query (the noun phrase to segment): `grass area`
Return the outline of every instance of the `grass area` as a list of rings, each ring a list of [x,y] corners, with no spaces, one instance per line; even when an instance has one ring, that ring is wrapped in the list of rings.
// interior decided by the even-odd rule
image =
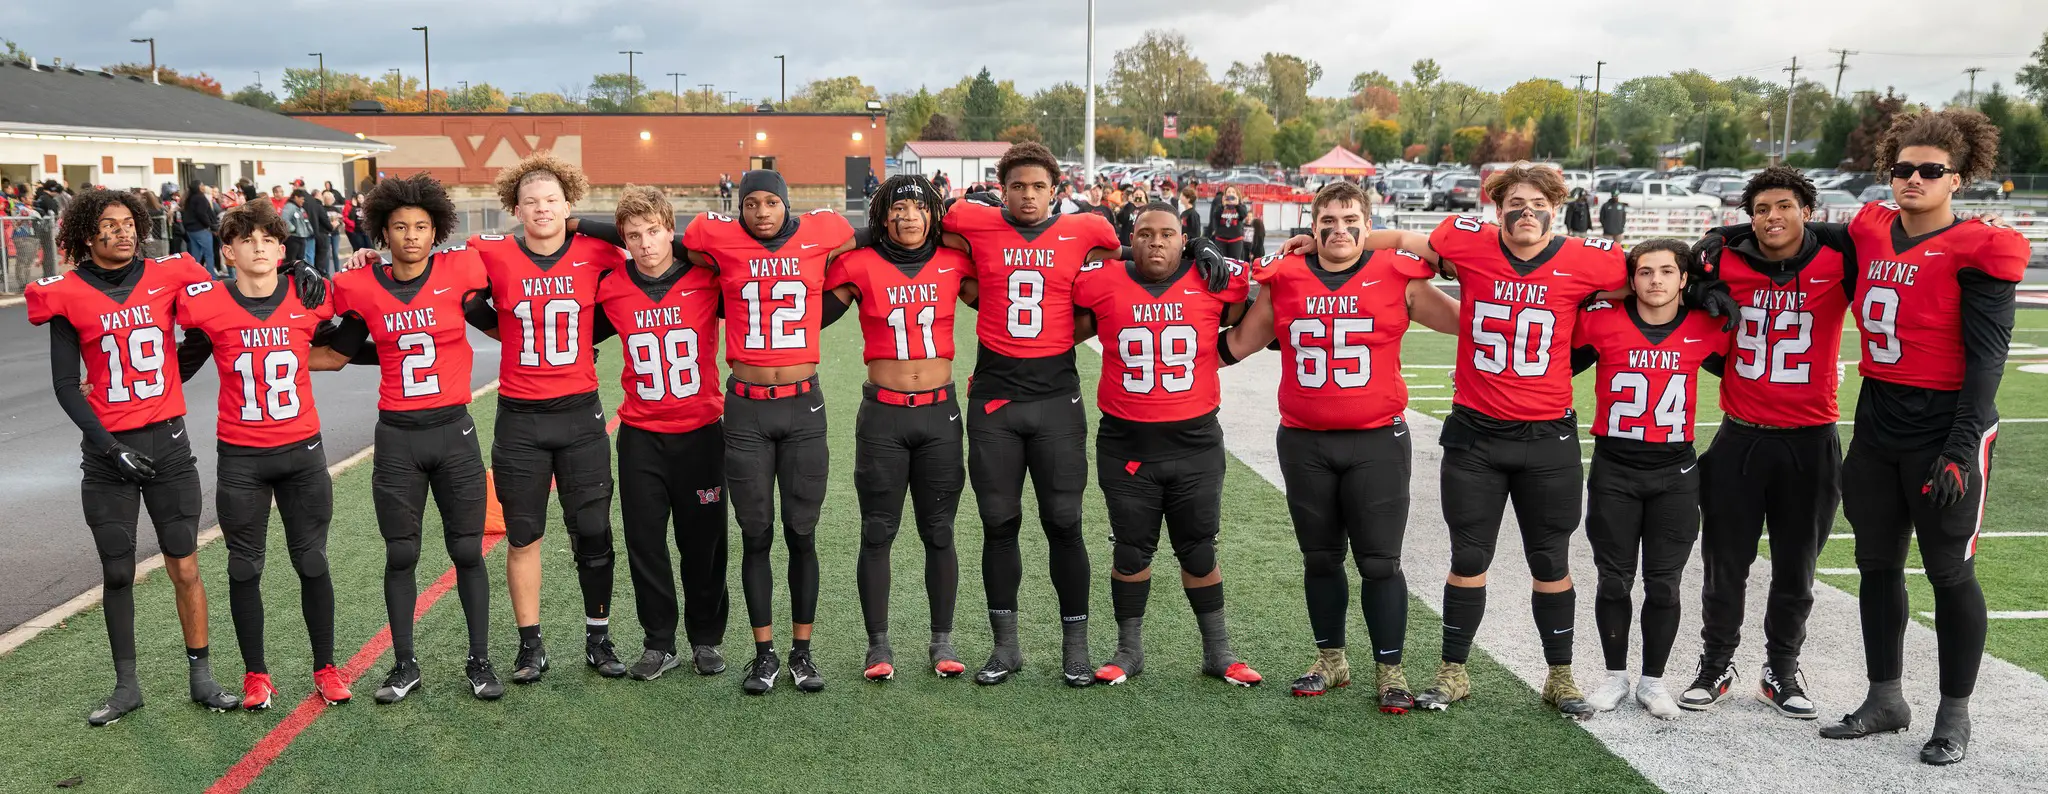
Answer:
[[[904,673],[886,686],[859,681],[864,644],[853,577],[859,527],[852,486],[852,427],[862,375],[855,327],[847,322],[828,332],[823,374],[832,426],[832,482],[819,532],[823,585],[816,653],[831,688],[803,697],[786,684],[764,699],[740,695],[735,672],[703,679],[679,670],[653,683],[601,679],[576,662],[579,611],[571,559],[556,522],[545,555],[544,619],[558,666],[540,686],[515,688],[498,704],[473,702],[461,685],[462,621],[452,594],[422,620],[417,631],[427,689],[398,707],[376,707],[368,698],[389,659],[356,685],[357,703],[325,712],[251,788],[255,791],[380,791],[748,789],[1161,791],[1166,790],[1328,790],[1333,781],[1370,780],[1370,788],[1393,790],[1538,790],[1568,779],[1580,791],[1646,791],[1654,788],[1584,732],[1543,708],[1533,693],[1484,655],[1473,657],[1474,699],[1451,714],[1390,718],[1374,712],[1369,684],[1321,698],[1290,699],[1284,685],[1312,659],[1295,546],[1282,495],[1234,459],[1227,477],[1221,554],[1237,648],[1270,682],[1246,691],[1198,676],[1198,637],[1183,599],[1167,584],[1155,591],[1149,624],[1147,674],[1125,686],[1072,692],[1057,680],[1057,615],[1040,541],[1027,529],[1022,631],[1029,665],[1018,681],[989,690],[922,672],[923,604],[919,545],[908,527],[899,542],[894,587],[895,639]],[[215,715],[187,705],[169,583],[155,575],[137,587],[143,679],[150,706],[109,730],[87,730],[82,719],[108,686],[102,616],[92,609],[0,660],[0,688],[23,695],[0,700],[1,791],[42,790],[75,776],[91,791],[195,791],[212,782],[290,712]],[[383,555],[370,500],[368,465],[340,476],[330,552],[338,597],[337,655],[345,659],[380,628]],[[309,687],[295,581],[280,554],[266,579],[271,667],[287,701]],[[989,648],[979,585],[980,530],[971,492],[963,500],[957,530],[962,586],[956,640],[971,667]],[[227,610],[224,548],[216,543],[199,553],[212,602],[215,671],[232,685],[241,673]],[[1435,616],[1411,600],[1411,679],[1426,677],[1438,652]],[[505,672],[515,649],[499,551],[492,555],[494,654]],[[619,571],[614,625],[624,656],[640,651],[629,584]],[[1109,549],[1100,493],[1091,488],[1086,501],[1091,555],[1105,577]],[[726,646],[734,658],[746,655],[735,533],[729,588],[735,603]],[[1114,646],[1106,585],[1094,588],[1097,660]],[[606,344],[600,358],[607,405],[617,405],[617,351]],[[1449,362],[1449,346],[1418,334],[1412,362]],[[446,569],[430,517],[422,580]],[[494,404],[488,399],[473,408],[481,432],[490,433]],[[973,352],[971,314],[958,323],[963,353]],[[1081,354],[1084,383],[1096,378],[1095,356]],[[1363,621],[1353,613],[1351,633],[1364,637]],[[281,528],[273,526],[272,548],[282,550]]]
[[[2034,485],[2048,479],[2048,423],[2008,422],[2000,428],[1991,498],[1986,510],[1984,531],[2048,531],[2048,507],[2031,497]],[[1981,538],[1976,568],[1991,611],[2030,611],[2048,607],[2048,578],[2038,566],[2048,561],[2048,538],[1991,538]],[[2048,361],[2048,312],[2020,311],[2017,316],[2012,351],[1998,401],[2002,419],[2048,419]],[[1406,336],[1404,352],[1414,408],[1438,417],[1450,412],[1450,369],[1444,368],[1454,361],[1455,339],[1426,331]],[[1990,623],[1987,652],[2042,675],[2048,675],[2048,620],[1997,620]],[[1705,375],[1699,387],[1696,448],[1704,451],[1711,443],[1723,416],[1718,405],[1718,381]],[[1854,568],[1854,540],[1839,538],[1829,542],[1818,562],[1821,568]],[[1839,399],[1842,418],[1853,421],[1861,380],[1855,364],[1845,365]],[[1593,371],[1579,375],[1574,389],[1581,426],[1594,422]],[[1932,591],[1923,577],[1909,577],[1909,589],[1914,617],[1931,627],[1932,619],[1918,613],[1933,611]],[[1845,328],[1841,359],[1853,362],[1861,356],[1852,317]],[[1857,592],[1858,576],[1820,576],[1820,580],[1851,593]],[[1834,535],[1850,535],[1852,527],[1838,513]],[[1852,423],[1841,427],[1845,451],[1854,433]],[[1908,567],[1920,567],[1917,546],[1909,555]],[[1589,457],[1591,430],[1581,430]]]

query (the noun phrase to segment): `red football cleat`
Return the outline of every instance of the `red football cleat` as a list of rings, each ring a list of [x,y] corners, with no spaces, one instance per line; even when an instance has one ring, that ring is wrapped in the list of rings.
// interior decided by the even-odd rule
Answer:
[[[331,664],[316,670],[313,676],[316,692],[328,705],[339,705],[349,702],[352,695],[342,678],[341,672]]]
[[[882,681],[892,679],[894,672],[893,664],[882,662],[868,666],[864,672],[864,677],[870,681]]]
[[[1096,670],[1094,675],[1097,683],[1113,686],[1123,683],[1128,680],[1128,675],[1121,667],[1115,664],[1106,664]]]
[[[1247,687],[1255,686],[1263,681],[1263,676],[1243,662],[1238,662],[1230,665],[1223,674],[1223,679],[1237,685]]]
[[[249,710],[263,710],[270,707],[275,691],[269,673],[245,673],[243,685],[242,708]]]
[[[967,670],[962,662],[952,659],[945,659],[937,662],[934,667],[935,673],[941,677],[955,677],[963,674]]]

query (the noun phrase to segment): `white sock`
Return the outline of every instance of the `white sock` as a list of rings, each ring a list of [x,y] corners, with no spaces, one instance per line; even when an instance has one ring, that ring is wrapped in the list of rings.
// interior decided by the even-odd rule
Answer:
[[[1612,679],[1625,679],[1628,674],[1626,670],[1610,670],[1612,669],[1606,671],[1609,678]]]
[[[1662,690],[1664,685],[1661,677],[1654,677],[1644,676],[1639,679],[1639,688],[1646,690]]]

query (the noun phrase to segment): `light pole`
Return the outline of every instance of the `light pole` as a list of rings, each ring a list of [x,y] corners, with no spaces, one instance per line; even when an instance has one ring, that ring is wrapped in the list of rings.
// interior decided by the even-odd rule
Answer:
[[[260,92],[262,89],[262,83],[261,70],[255,71],[256,77],[256,87]]]
[[[324,53],[320,52],[307,54],[318,59],[320,105],[323,113],[328,110],[327,105],[328,100],[325,85],[326,76],[324,66]]]
[[[635,83],[633,63],[634,56],[645,53],[640,51],[629,50],[618,52],[628,56],[629,63],[628,76],[629,76],[627,106],[629,110],[637,97],[637,84]]]
[[[715,84],[699,84],[704,90],[707,110],[712,109],[715,102],[714,92],[712,90]]]
[[[672,94],[675,104],[675,112],[680,113],[680,77],[688,75],[685,73],[676,72],[678,73],[667,73],[667,76],[671,76],[673,80],[673,85]]]
[[[148,38],[137,38],[131,39],[131,43],[146,43],[149,45],[152,76],[152,84],[160,84],[158,77],[158,69],[155,50],[155,40],[153,36]]]
[[[786,84],[786,56],[779,54],[774,57],[779,61],[780,75],[780,103],[785,105],[787,101]]]
[[[1084,142],[1084,182],[1092,184],[1096,176],[1096,145],[1094,132],[1096,119],[1095,94],[1095,82],[1093,68],[1093,41],[1095,29],[1096,7],[1095,0],[1089,0],[1087,15],[1086,55],[1085,59],[1087,75],[1085,81],[1084,116],[1082,135]]]
[[[469,108],[469,81],[464,80],[459,82],[461,86],[461,100],[463,109],[466,110]]]
[[[426,105],[426,112],[432,112],[430,36],[428,26],[418,26],[411,29],[423,33],[424,92]]]

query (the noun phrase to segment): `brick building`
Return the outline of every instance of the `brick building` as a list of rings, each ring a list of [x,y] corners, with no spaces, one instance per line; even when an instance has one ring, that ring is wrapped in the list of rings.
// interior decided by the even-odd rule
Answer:
[[[591,205],[601,205],[626,183],[664,187],[677,196],[702,198],[713,192],[720,174],[728,174],[736,181],[744,170],[769,167],[784,174],[799,205],[843,207],[850,186],[856,198],[871,166],[880,175],[887,145],[886,115],[879,111],[873,114],[665,114],[389,113],[295,114],[295,118],[393,146],[367,163],[362,174],[398,175],[426,171],[452,187],[459,196],[486,198],[495,173],[536,149],[547,149],[583,167],[594,186]]]

